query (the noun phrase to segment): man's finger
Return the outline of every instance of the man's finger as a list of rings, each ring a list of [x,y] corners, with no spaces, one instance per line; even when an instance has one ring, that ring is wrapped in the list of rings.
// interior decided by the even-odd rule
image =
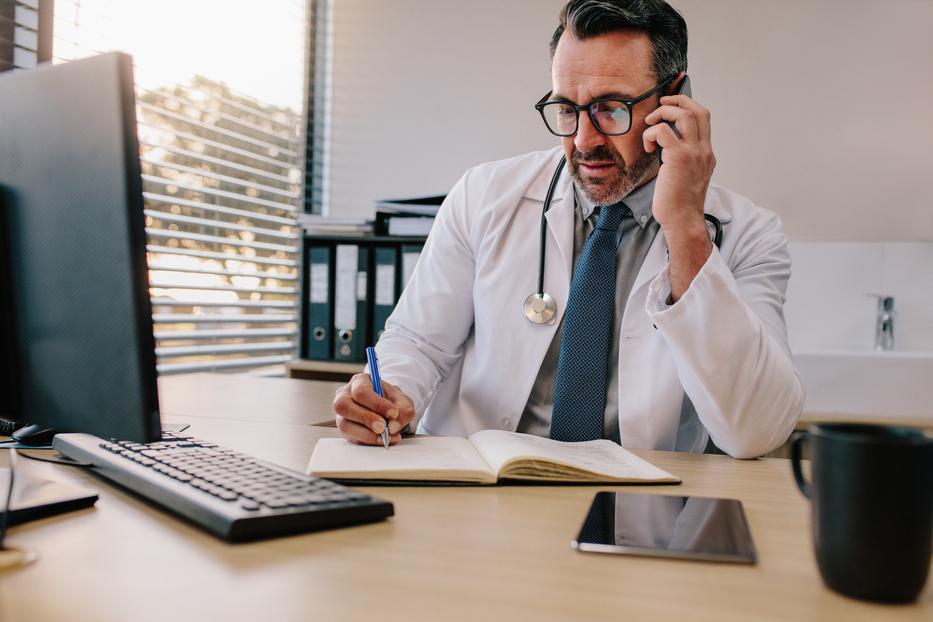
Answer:
[[[665,123],[662,123],[651,127],[643,133],[643,144],[646,152],[653,153],[658,145],[664,149],[669,149],[678,146],[680,141],[674,133],[673,129]]]
[[[398,411],[398,420],[403,426],[411,422],[414,418],[414,406],[412,400],[396,386],[383,381],[383,387],[386,398],[393,402],[396,406]]]
[[[659,107],[646,116],[645,122],[650,125],[658,125],[662,121],[666,121],[675,123],[678,133],[686,140],[695,140],[699,139],[700,135],[695,112],[680,107],[667,105]]]
[[[376,434],[380,434],[385,427],[386,423],[386,419],[378,413],[376,413],[348,398],[338,402],[335,409],[338,415],[348,420],[356,423],[366,428]]]
[[[368,445],[383,445],[381,435],[375,433],[370,429],[348,419],[344,417],[337,416],[337,427],[343,437],[348,440],[356,443]]]
[[[370,430],[359,424],[351,421],[343,417],[337,416],[337,427],[343,437],[348,440],[357,444],[383,446],[381,434],[375,434]],[[401,441],[400,427],[393,433],[393,427],[398,425],[397,420],[390,422],[390,444],[396,444]]]
[[[698,133],[700,140],[710,140],[711,136],[711,114],[709,110],[691,98],[683,95],[677,95],[673,96],[665,96],[660,98],[661,105],[673,105],[690,111],[694,114],[697,121]]]
[[[392,401],[387,398],[378,396],[372,386],[372,382],[368,374],[357,374],[351,380],[349,388],[350,395],[355,402],[385,417],[394,419],[398,417],[398,408]],[[383,390],[385,390],[385,383],[383,383]]]

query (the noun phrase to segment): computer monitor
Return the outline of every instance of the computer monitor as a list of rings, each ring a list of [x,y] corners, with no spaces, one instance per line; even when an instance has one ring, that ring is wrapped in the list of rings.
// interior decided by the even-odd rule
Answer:
[[[110,53],[66,64],[0,74],[0,178],[5,246],[0,262],[6,265],[6,309],[2,323],[13,320],[0,361],[14,365],[18,399],[0,397],[0,416],[12,414],[17,421],[45,425],[62,432],[80,432],[148,443],[161,438],[151,307],[148,290],[145,223],[136,126],[132,59],[124,54]]]
[[[19,397],[21,384],[14,349],[15,340],[12,298],[12,276],[8,259],[9,252],[8,228],[4,226],[5,206],[7,201],[5,189],[0,185],[0,435],[9,435],[16,427],[15,418],[20,411]]]

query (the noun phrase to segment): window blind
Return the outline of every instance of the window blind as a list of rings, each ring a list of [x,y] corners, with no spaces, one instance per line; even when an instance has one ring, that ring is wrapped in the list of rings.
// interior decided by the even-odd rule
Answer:
[[[300,234],[295,218],[304,205],[305,111],[263,101],[235,90],[222,81],[203,75],[160,85],[140,84],[139,77],[146,67],[137,66],[137,118],[146,224],[149,277],[158,373],[167,374],[203,371],[259,370],[281,374],[283,362],[298,356]],[[126,7],[115,1],[57,0],[55,59],[61,63],[109,48],[98,33],[119,28],[119,17]],[[306,60],[295,80],[302,84],[309,72],[308,42],[314,38],[307,0],[280,0],[289,13],[279,33],[256,33],[260,36],[293,36],[295,43],[294,54]],[[96,33],[89,46],[82,29]],[[242,43],[232,39],[227,42],[232,46]]]
[[[298,229],[294,220],[301,196],[299,119],[295,111],[273,107],[236,93],[221,84],[199,76],[190,84],[139,92],[137,113],[139,130],[157,360],[160,373],[251,368],[282,363],[294,357],[297,350],[298,277]]]
[[[52,0],[0,0],[0,71],[33,68],[40,62],[48,61],[50,57],[49,49],[51,40],[51,16]]]
[[[313,26],[314,36],[309,38],[307,45],[309,53],[309,78],[306,83],[307,107],[304,201],[304,211],[313,214],[329,214],[329,208],[326,204],[328,195],[330,129],[330,113],[329,103],[332,96],[332,53],[333,45],[332,0],[308,0],[308,20]]]

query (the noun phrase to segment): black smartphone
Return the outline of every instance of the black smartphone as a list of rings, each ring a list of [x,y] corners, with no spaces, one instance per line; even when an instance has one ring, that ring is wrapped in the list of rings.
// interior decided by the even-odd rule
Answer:
[[[691,85],[689,75],[686,75],[682,78],[674,95],[685,95],[688,97],[692,97]],[[667,122],[678,138],[682,137],[673,122]]]
[[[756,553],[741,502],[734,499],[674,496],[633,493],[600,492],[595,497],[585,520],[572,546],[580,551],[587,552],[750,564],[756,563]]]
[[[692,97],[691,83],[689,75],[685,74],[681,81],[675,94],[680,95],[680,94]]]

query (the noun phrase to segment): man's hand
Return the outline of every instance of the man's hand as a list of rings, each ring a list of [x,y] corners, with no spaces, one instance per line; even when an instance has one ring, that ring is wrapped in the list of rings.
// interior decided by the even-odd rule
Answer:
[[[651,127],[643,133],[644,149],[650,153],[660,146],[662,150],[662,164],[658,174],[653,203],[653,215],[660,225],[668,243],[670,254],[670,277],[673,300],[677,301],[686,290],[709,256],[711,244],[704,219],[704,203],[710,180],[716,163],[711,144],[710,112],[685,95],[675,95],[660,98],[661,105],[644,119]],[[663,121],[676,123],[677,134],[668,124]]]
[[[392,445],[400,441],[400,431],[414,419],[413,401],[397,387],[383,380],[382,386],[385,397],[379,397],[373,389],[370,374],[360,373],[353,376],[348,384],[338,390],[333,403],[338,429],[343,437],[357,444],[382,445],[381,434],[388,420],[388,428]]]

